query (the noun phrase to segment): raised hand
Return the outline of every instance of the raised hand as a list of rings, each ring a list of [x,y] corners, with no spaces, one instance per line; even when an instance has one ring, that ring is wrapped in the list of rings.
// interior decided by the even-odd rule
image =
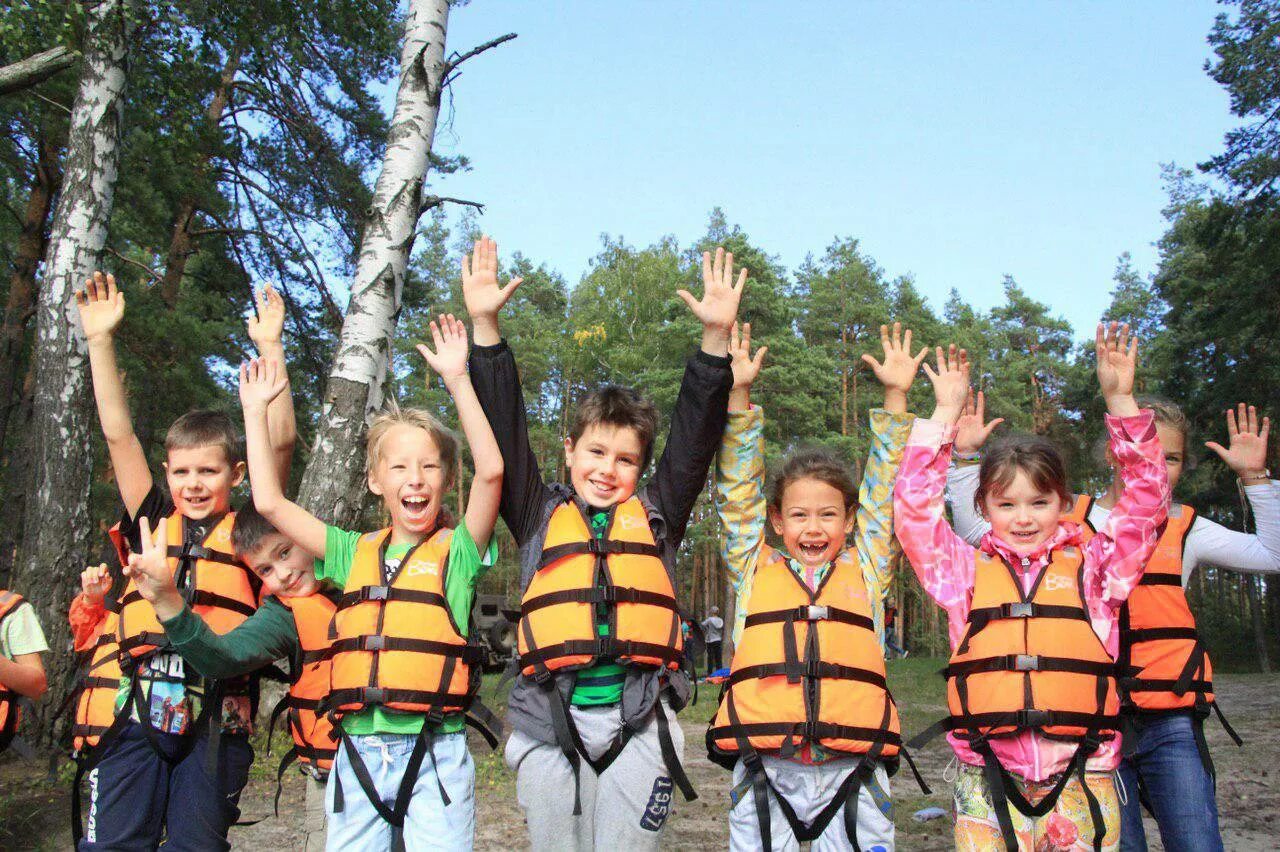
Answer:
[[[1138,341],[1136,335],[1131,336],[1128,324],[1114,323],[1099,323],[1096,333],[1097,374],[1103,397],[1132,395],[1136,370]]]
[[[940,346],[935,348],[936,370],[930,366],[926,359],[923,363],[923,369],[933,385],[936,406],[931,419],[948,424],[955,424],[963,413],[969,390],[969,376],[970,368],[966,350],[957,348],[955,344],[951,344],[945,352]]]
[[[288,387],[287,376],[275,360],[264,358],[255,358],[241,363],[240,373],[239,392],[243,410],[248,411],[258,408],[266,409],[270,402]]]
[[[96,566],[87,566],[80,575],[81,589],[83,596],[94,603],[100,604],[110,590],[112,581],[107,565],[103,563]]]
[[[886,409],[898,413],[906,412],[906,395],[928,353],[928,348],[924,346],[917,356],[911,356],[912,340],[912,330],[906,329],[904,335],[901,322],[894,322],[891,332],[888,325],[881,325],[880,330],[883,362],[879,361],[870,353],[863,353],[860,360],[869,365],[884,388]]]
[[[718,247],[713,258],[710,252],[703,252],[703,274],[704,292],[701,300],[696,299],[686,290],[681,289],[676,292],[703,325],[703,350],[709,354],[722,356],[727,354],[730,331],[735,321],[748,272],[745,268],[741,269],[735,285],[733,273],[733,256]]]
[[[430,322],[430,329],[436,351],[433,351],[423,344],[417,344],[416,348],[434,371],[441,376],[447,385],[452,381],[467,376],[468,345],[466,328],[462,321],[457,319],[451,314],[441,314],[438,319]]]
[[[1004,418],[995,418],[989,422],[985,421],[985,395],[981,390],[975,396],[971,388],[968,393],[964,409],[956,424],[957,432],[953,449],[959,454],[975,454],[983,445],[995,427],[1004,422]]]
[[[1254,482],[1263,482],[1269,478],[1266,467],[1267,445],[1270,423],[1268,417],[1263,417],[1259,423],[1256,406],[1239,403],[1237,409],[1227,409],[1226,414],[1229,443],[1227,449],[1217,442],[1206,442],[1205,446],[1214,451],[1240,479]]]
[[[86,280],[83,288],[75,292],[75,298],[85,336],[89,341],[110,339],[124,317],[125,301],[123,293],[118,289],[113,275],[95,271],[92,277]]]
[[[751,323],[743,323],[740,334],[738,322],[732,325],[729,352],[733,377],[732,390],[745,389],[749,390],[757,378],[762,367],[764,357],[768,350],[768,346],[760,346],[753,357],[750,352],[751,336]]]
[[[270,282],[255,292],[255,313],[247,319],[247,330],[250,338],[262,355],[263,345],[279,344],[282,338],[285,315],[285,306],[282,294]]]
[[[167,524],[161,523],[155,533],[154,540],[148,519],[143,517],[140,521],[142,547],[140,553],[131,553],[127,563],[123,568],[125,576],[133,581],[142,597],[153,605],[161,619],[171,618],[182,610],[182,600],[176,588],[167,557]]]
[[[504,286],[498,285],[498,258],[496,241],[483,235],[474,245],[472,256],[463,256],[461,263],[462,288],[466,308],[473,321],[496,318],[498,313],[522,282],[520,277],[513,278]]]

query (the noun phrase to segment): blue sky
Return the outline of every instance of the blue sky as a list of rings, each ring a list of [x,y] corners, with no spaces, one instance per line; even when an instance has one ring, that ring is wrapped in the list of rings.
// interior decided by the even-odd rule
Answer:
[[[1006,272],[1080,331],[1088,331],[1107,303],[1116,257],[1129,250],[1144,274],[1156,266],[1155,242],[1165,229],[1160,163],[1192,166],[1220,149],[1223,132],[1233,124],[1226,95],[1203,71],[1209,27],[1220,7],[1211,2],[1021,3],[508,2],[477,0],[451,13],[448,48],[460,51],[512,30],[520,38],[467,62],[454,86],[452,119],[437,132],[437,151],[469,156],[472,170],[435,181],[435,191],[484,202],[480,226],[497,239],[505,256],[517,249],[577,282],[608,232],[640,247],[672,233],[686,246],[703,233],[714,205],[790,269],[840,236],[855,236],[890,276],[909,273],[938,310],[952,287],[981,309],[1000,302]]]

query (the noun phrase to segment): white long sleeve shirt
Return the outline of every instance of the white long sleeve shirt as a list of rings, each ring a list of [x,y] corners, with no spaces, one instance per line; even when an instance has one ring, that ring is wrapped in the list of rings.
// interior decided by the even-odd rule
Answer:
[[[1194,569],[1201,564],[1247,573],[1260,574],[1280,573],[1280,481],[1272,480],[1244,488],[1256,522],[1257,534],[1237,532],[1197,514],[1187,535],[1182,566],[1182,583],[1185,588]],[[947,499],[951,507],[954,531],[975,547],[990,526],[976,511],[973,498],[978,486],[979,465],[953,466],[947,472]],[[1095,529],[1101,528],[1111,512],[1093,503],[1087,519]]]

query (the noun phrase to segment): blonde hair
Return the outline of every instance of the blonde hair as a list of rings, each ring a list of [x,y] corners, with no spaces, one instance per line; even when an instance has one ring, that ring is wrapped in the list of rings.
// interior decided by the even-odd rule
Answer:
[[[394,426],[401,425],[422,429],[430,436],[439,452],[445,477],[445,489],[451,488],[454,483],[459,463],[459,442],[456,434],[429,412],[415,408],[399,408],[378,415],[369,428],[366,446],[366,477],[376,468],[382,457],[382,444],[387,434]]]
[[[1188,440],[1190,432],[1190,422],[1184,411],[1174,402],[1157,396],[1143,395],[1136,398],[1139,408],[1147,408],[1153,411],[1155,423],[1175,428],[1183,435],[1184,443]]]

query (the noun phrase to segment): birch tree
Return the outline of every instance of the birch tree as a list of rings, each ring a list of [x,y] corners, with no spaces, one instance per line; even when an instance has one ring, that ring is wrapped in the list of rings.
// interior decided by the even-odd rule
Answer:
[[[60,684],[69,661],[63,651],[67,646],[66,607],[83,564],[90,537],[88,503],[92,457],[89,447],[86,348],[72,302],[73,289],[98,265],[113,201],[125,84],[125,0],[86,2],[86,31],[79,86],[72,110],[63,179],[50,235],[36,317],[35,389],[30,432],[31,481],[26,508],[25,536],[16,569],[16,585],[32,601],[51,640],[50,683]],[[58,705],[60,694],[43,703],[41,715]]]
[[[352,522],[362,503],[365,490],[363,440],[368,419],[382,407],[391,349],[391,339],[402,304],[405,275],[420,216],[443,200],[426,195],[424,188],[443,91],[456,67],[467,59],[514,36],[497,38],[464,54],[446,58],[445,45],[450,5],[448,0],[410,0],[400,55],[399,85],[382,164],[364,227],[350,298],[323,396],[321,412],[311,457],[300,487],[299,502],[318,516],[338,525]]]

